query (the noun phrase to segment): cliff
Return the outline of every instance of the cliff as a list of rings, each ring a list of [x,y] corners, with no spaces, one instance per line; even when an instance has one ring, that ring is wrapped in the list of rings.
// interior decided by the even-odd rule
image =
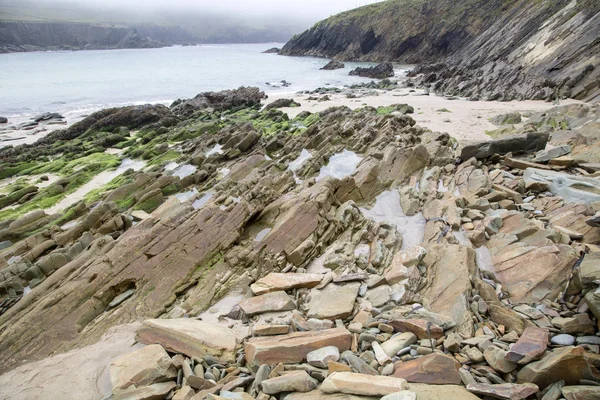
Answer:
[[[195,37],[178,27],[172,26],[167,27],[151,25],[141,25],[137,27],[115,26],[96,24],[61,22],[40,22],[0,21],[0,52],[30,51],[52,49],[68,49],[72,50],[85,49],[140,48],[158,47],[194,41]]]
[[[437,64],[418,68],[416,72],[426,73],[428,77],[424,83],[439,91],[449,94],[497,100],[526,99],[550,99],[557,95],[591,101],[597,100],[600,92],[598,65],[600,50],[600,3],[593,0],[528,1],[524,0],[489,1],[481,0],[391,0],[342,13],[320,22],[305,32],[292,38],[282,49],[282,55],[329,57],[340,60],[369,61],[392,61],[413,64]]]

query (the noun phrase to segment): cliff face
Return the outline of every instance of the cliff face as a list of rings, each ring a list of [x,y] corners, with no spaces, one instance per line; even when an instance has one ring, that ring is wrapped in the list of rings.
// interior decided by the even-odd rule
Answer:
[[[49,49],[93,49],[116,48],[136,48],[159,47],[172,44],[182,43],[194,40],[193,36],[178,27],[163,27],[151,25],[144,25],[137,27],[127,27],[107,26],[83,23],[53,22],[0,22],[0,52],[27,51]]]
[[[374,61],[395,61],[409,63],[415,63],[438,60],[442,57],[452,54],[482,32],[497,19],[500,12],[515,1],[491,0],[463,0],[458,3],[451,0],[392,0],[374,4],[336,15],[316,24],[309,30],[291,39],[284,47],[281,53],[287,55],[319,56],[345,60]]]
[[[542,1],[518,0],[493,1],[477,0],[391,0],[342,13],[320,22],[307,31],[289,41],[280,54],[327,57],[341,60],[390,61],[417,64],[441,63],[419,68],[417,72],[429,73],[425,83],[436,90],[473,97],[502,100],[529,98],[549,98],[558,95],[586,100],[598,99],[600,91],[598,67],[600,50],[600,2],[593,0],[564,0]]]

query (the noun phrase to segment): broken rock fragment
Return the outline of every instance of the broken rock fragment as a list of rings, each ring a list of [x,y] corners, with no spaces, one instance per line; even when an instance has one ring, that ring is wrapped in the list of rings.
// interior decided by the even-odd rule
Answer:
[[[325,379],[320,389],[326,393],[335,393],[339,392],[349,394],[368,396],[383,396],[403,390],[407,388],[407,382],[403,379],[395,377],[377,376],[360,374],[349,372],[334,372]]]
[[[283,291],[276,291],[242,300],[239,304],[240,308],[249,316],[268,312],[285,311],[289,311],[296,308],[294,301]]]
[[[293,371],[280,376],[262,381],[261,385],[264,393],[271,395],[277,394],[283,392],[308,392],[315,389],[318,385],[318,381],[310,376],[306,371]]]
[[[499,399],[514,400],[520,400],[525,399],[539,391],[539,387],[532,383],[516,384],[509,383],[501,384],[486,384],[476,383],[467,385],[467,390],[474,393]]]
[[[269,273],[268,275],[260,279],[251,285],[251,290],[256,296],[277,291],[285,291],[297,288],[312,288],[318,286],[324,276],[320,274],[294,273]]]
[[[548,330],[546,329],[535,327],[527,327],[517,342],[506,355],[506,360],[520,364],[527,364],[532,361],[539,359],[546,350],[548,343]]]

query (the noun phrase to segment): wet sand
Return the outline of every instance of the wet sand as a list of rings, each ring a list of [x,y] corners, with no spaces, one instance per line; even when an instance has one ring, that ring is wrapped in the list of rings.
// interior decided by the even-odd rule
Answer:
[[[498,115],[517,111],[522,112],[538,112],[548,110],[555,106],[551,103],[540,101],[518,101],[504,102],[470,101],[463,99],[449,100],[444,97],[433,95],[424,95],[424,90],[418,90],[411,92],[407,89],[396,89],[392,91],[368,90],[378,94],[355,98],[347,98],[345,94],[327,94],[331,101],[308,100],[309,97],[322,97],[322,95],[311,94],[293,95],[294,100],[300,103],[301,107],[281,108],[291,119],[303,111],[318,112],[334,106],[346,106],[352,109],[356,109],[366,105],[375,107],[388,106],[394,104],[405,103],[415,108],[415,113],[410,115],[421,126],[439,132],[445,132],[456,138],[459,142],[489,140],[485,132],[499,128],[488,120]],[[271,96],[263,102],[267,104],[280,98],[290,97],[283,95],[281,96]],[[561,105],[581,103],[574,100],[561,101]],[[451,112],[441,112],[442,108]]]

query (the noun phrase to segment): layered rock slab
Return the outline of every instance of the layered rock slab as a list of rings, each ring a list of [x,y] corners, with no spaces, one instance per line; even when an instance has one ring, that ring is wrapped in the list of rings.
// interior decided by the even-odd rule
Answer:
[[[402,362],[400,361],[395,363],[393,376],[405,379],[409,382],[414,383],[437,384],[461,384],[461,379],[459,373],[460,365],[453,357],[437,353],[433,353],[410,361]]]
[[[279,363],[299,363],[306,360],[307,354],[315,350],[329,346],[335,346],[342,352],[350,349],[352,340],[352,334],[344,328],[335,328],[326,330],[302,332],[297,332],[286,335],[260,338],[252,338],[247,341],[245,345],[245,350],[246,360],[249,364],[257,366],[264,364],[272,365]]]
[[[328,319],[332,320],[339,319],[344,319],[350,316],[354,308],[354,304],[360,287],[360,283],[348,283],[343,285],[334,284],[330,284],[321,290],[315,288],[311,290],[310,294],[311,298],[308,306],[308,310],[307,314],[309,318]]]
[[[160,344],[167,350],[193,357],[201,358],[210,355],[226,361],[234,361],[237,342],[234,332],[225,326],[207,323],[199,320],[185,318],[183,319],[162,319],[146,320],[137,332],[136,339],[144,344]]]
[[[334,372],[326,378],[320,388],[320,390],[326,393],[334,393],[339,392],[348,394],[374,396],[383,396],[403,390],[407,389],[407,382],[403,379],[395,377],[377,376],[360,374],[349,372]]]

